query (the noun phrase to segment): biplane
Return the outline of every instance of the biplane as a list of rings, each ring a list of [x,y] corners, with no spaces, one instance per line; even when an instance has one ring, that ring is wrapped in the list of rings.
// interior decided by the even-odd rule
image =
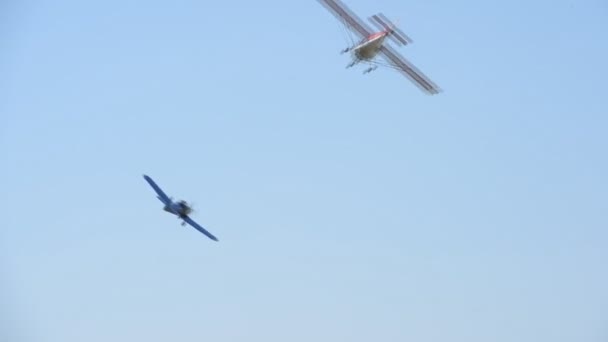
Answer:
[[[352,60],[345,68],[350,68],[360,63],[371,65],[363,71],[364,75],[375,70],[380,66],[386,66],[399,71],[427,94],[437,94],[442,90],[411,63],[402,56],[391,46],[386,43],[387,38],[399,46],[404,46],[412,43],[411,39],[382,13],[375,14],[367,19],[378,29],[373,29],[352,12],[346,5],[339,0],[317,0],[323,5],[335,16],[352,32],[358,36],[357,40],[352,39],[352,45],[342,50],[341,53],[351,52]],[[384,56],[386,63],[378,61],[378,55]]]

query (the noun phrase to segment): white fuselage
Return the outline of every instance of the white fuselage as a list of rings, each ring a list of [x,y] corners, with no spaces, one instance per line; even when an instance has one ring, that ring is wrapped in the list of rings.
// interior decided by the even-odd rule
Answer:
[[[356,59],[361,60],[370,60],[374,58],[378,53],[386,37],[386,32],[381,32],[373,35],[366,39],[358,45],[353,48],[352,51]]]

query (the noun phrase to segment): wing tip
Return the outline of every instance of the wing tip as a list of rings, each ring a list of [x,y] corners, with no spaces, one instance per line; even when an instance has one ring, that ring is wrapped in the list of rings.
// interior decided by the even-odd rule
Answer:
[[[209,232],[205,230],[207,232],[203,232],[208,238],[214,241],[219,242],[219,239]]]
[[[152,178],[145,174],[143,174],[143,177],[147,183],[155,189],[155,191],[157,191],[156,187],[158,187],[155,182]]]
[[[427,90],[427,93],[432,96],[433,95],[437,95],[441,93],[443,93],[443,89],[440,88],[435,86],[431,89]]]
[[[214,236],[211,232],[208,231],[189,216],[184,216],[183,220],[198,231],[203,234],[210,239],[214,241],[219,242],[218,238]]]
[[[214,242],[219,242],[219,239],[210,233],[208,232],[203,234],[205,235],[211,240],[216,241]]]

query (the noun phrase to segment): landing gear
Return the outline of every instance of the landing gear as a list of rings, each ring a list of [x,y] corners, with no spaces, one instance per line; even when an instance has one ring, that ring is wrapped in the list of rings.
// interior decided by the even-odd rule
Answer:
[[[354,66],[356,63],[357,65],[357,61],[354,61],[350,63],[346,66],[346,68],[350,68]]]
[[[342,54],[343,54],[350,51],[351,49],[352,48],[348,47],[344,49],[339,53]]]
[[[371,72],[377,69],[377,66],[373,66],[371,67],[370,67],[364,70],[363,73],[364,74],[370,73]]]

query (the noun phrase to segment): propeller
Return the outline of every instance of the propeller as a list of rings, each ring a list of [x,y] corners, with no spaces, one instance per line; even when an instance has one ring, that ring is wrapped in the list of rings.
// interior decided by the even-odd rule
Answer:
[[[374,15],[369,18],[370,22],[375,25],[378,29],[387,31],[389,32],[389,36],[397,45],[401,46],[410,44],[414,41],[409,37],[400,29],[394,24],[382,13],[379,13]]]

